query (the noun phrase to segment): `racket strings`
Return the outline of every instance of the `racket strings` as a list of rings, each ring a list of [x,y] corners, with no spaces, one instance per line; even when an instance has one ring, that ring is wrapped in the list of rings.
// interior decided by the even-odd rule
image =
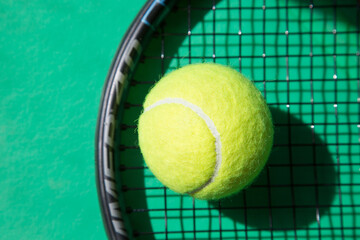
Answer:
[[[238,6],[217,7],[217,1],[213,0],[205,6],[199,6],[193,1],[188,0],[180,2],[174,11],[187,14],[182,18],[187,24],[184,32],[175,32],[162,25],[154,41],[160,45],[159,54],[152,52],[146,52],[139,67],[151,66],[154,61],[158,61],[158,76],[164,75],[173,60],[180,66],[201,61],[211,61],[234,65],[242,72],[247,72],[255,84],[260,88],[271,107],[282,109],[280,113],[275,111],[284,121],[275,122],[275,126],[284,136],[280,136],[286,141],[274,143],[274,151],[287,154],[287,162],[275,161],[268,164],[264,170],[263,178],[241,193],[235,204],[222,201],[212,204],[207,204],[182,196],[178,196],[160,185],[150,186],[146,184],[139,186],[128,184],[125,189],[127,195],[136,192],[148,197],[147,204],[143,206],[133,205],[129,202],[127,207],[130,218],[141,217],[144,212],[153,219],[152,228],[143,229],[134,227],[136,234],[139,238],[153,236],[160,239],[183,238],[204,239],[208,238],[228,239],[240,237],[247,239],[263,235],[267,236],[271,239],[285,237],[278,232],[285,231],[294,239],[304,237],[304,232],[320,239],[335,234],[343,239],[353,234],[360,226],[346,217],[346,213],[360,211],[360,202],[350,196],[349,192],[355,194],[360,184],[359,178],[354,177],[354,170],[360,168],[359,153],[360,119],[360,50],[359,3],[351,4],[334,3],[317,6],[311,1],[305,6],[292,6],[287,0],[283,6],[267,6],[268,1],[264,0],[259,6],[242,6],[241,0]],[[231,32],[218,31],[218,17],[221,11],[238,12],[238,30]],[[355,29],[337,29],[338,9],[356,9],[357,24]],[[156,181],[146,166],[140,165],[135,166],[126,161],[120,162],[119,171],[129,173],[140,172],[144,175],[145,181]],[[332,30],[328,31],[319,30],[315,25],[322,24],[314,9],[332,10]],[[203,32],[196,30],[196,23],[191,17],[200,11],[208,12],[212,17],[210,27]],[[239,48],[228,55],[218,49],[218,43],[224,38],[237,37]],[[299,11],[301,16],[307,15],[308,32],[291,28],[293,19],[289,11]],[[167,52],[168,38],[184,38],[187,50],[171,55]],[[268,20],[268,11],[280,11],[284,13],[277,19],[285,24],[282,31],[267,30],[273,19]],[[129,92],[148,87],[154,83],[151,79],[141,79],[134,76]],[[142,103],[137,101],[142,97],[125,102],[125,111],[141,113]],[[342,36],[356,36],[356,41],[351,50],[341,47],[338,38]],[[119,145],[119,151],[128,154],[140,151],[135,139],[132,144],[126,143]],[[244,27],[255,16],[254,11],[261,14],[261,28],[251,29]],[[300,64],[305,58],[307,62],[306,70],[309,74],[304,77],[293,69],[294,62]],[[332,42],[326,45],[332,47],[332,51],[319,51],[317,39],[329,40],[332,36]],[[311,219],[316,225],[303,224],[301,219],[302,211],[312,210]],[[204,47],[206,54],[197,54],[198,37],[209,38]],[[311,189],[312,193],[307,195],[312,200],[298,203],[298,197],[303,189]],[[266,218],[267,226],[254,224],[253,215],[260,210],[260,216]],[[120,126],[121,131],[127,132],[136,130],[136,125],[124,121]],[[337,217],[334,223],[323,223],[321,218],[331,211]],[[357,69],[349,74],[340,74],[349,67],[338,64],[339,58],[348,62],[352,68]],[[254,193],[265,192],[266,200],[254,205]],[[299,161],[297,156],[303,148],[309,155],[310,161]],[[271,77],[274,60],[280,62],[276,67],[284,74]],[[293,138],[306,128],[309,138],[299,141]],[[249,38],[255,40],[256,50],[248,51],[243,46],[249,44]],[[273,173],[283,174],[289,171],[288,181],[281,182]],[[286,201],[278,203],[274,197],[279,196],[279,191],[286,192]],[[302,171],[312,175],[310,181],[299,181]],[[330,179],[323,176],[323,171],[332,173],[336,179],[328,182],[324,181]],[[291,223],[281,223],[281,217],[285,214],[290,215]],[[294,113],[301,116],[305,111],[308,117],[301,121],[293,117]],[[307,38],[308,44],[291,42],[293,38],[300,39]],[[350,94],[345,91],[343,85],[355,87],[355,91]],[[273,42],[271,37],[283,37],[286,43]],[[325,76],[319,69],[332,70],[332,77]],[[333,198],[327,201],[323,200],[324,192],[333,194]],[[350,110],[349,116],[345,116],[339,111],[340,107]],[[236,219],[227,212],[237,212],[241,220]],[[321,155],[325,155],[332,161],[320,161]],[[278,47],[286,49],[281,53],[272,50]],[[204,229],[202,218],[207,218],[206,223],[208,227]],[[341,173],[350,175],[344,182]],[[319,94],[319,89],[329,92]],[[294,94],[300,94],[299,98],[293,98]],[[158,204],[151,203],[152,197]],[[229,219],[233,220],[233,225],[229,224]],[[257,43],[259,36],[262,43]],[[331,21],[321,20],[327,24]],[[317,136],[320,130],[322,137]],[[243,223],[239,227],[237,221]],[[306,89],[300,89],[306,84]],[[326,142],[323,138],[331,139]],[[317,112],[323,112],[323,116]]]

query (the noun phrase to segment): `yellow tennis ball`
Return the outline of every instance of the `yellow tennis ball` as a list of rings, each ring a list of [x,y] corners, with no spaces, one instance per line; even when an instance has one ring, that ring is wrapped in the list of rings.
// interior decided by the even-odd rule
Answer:
[[[199,199],[213,200],[222,198],[237,192],[251,183],[263,168],[270,153],[273,141],[273,127],[270,112],[259,90],[246,78],[235,70],[218,64],[204,63],[188,65],[165,75],[151,90],[144,101],[144,110],[139,119],[138,129],[139,137],[139,144],[146,163],[154,175],[166,186],[172,190],[181,194],[188,194]]]

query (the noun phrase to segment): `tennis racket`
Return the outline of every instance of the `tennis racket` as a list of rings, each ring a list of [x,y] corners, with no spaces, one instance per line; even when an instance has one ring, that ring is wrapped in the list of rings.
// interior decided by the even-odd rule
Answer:
[[[146,3],[129,28],[117,51],[105,83],[99,111],[96,139],[96,162],[97,184],[103,220],[109,239],[333,239],[360,239],[360,6],[359,1],[348,1],[250,0],[246,1],[214,0],[151,0]],[[256,181],[248,188],[233,196],[220,201],[207,202],[176,194],[163,186],[151,173],[145,165],[138,146],[136,127],[144,99],[152,85],[166,73],[185,65],[199,62],[215,62],[233,67],[251,79],[264,96],[271,109],[275,127],[274,147],[268,163]]]

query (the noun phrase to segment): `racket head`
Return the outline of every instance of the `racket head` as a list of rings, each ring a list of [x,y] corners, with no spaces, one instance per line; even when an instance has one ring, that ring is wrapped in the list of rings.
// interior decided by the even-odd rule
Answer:
[[[338,2],[266,1],[187,1],[180,1],[156,31],[124,89],[113,126],[114,162],[115,185],[112,189],[119,195],[119,213],[126,217],[123,224],[132,237],[142,239],[176,239],[195,238],[199,239],[270,238],[331,238],[335,236],[342,238],[358,236],[359,223],[356,214],[359,210],[358,189],[360,181],[356,171],[359,167],[359,96],[359,4],[355,1]],[[142,103],[151,86],[164,74],[187,64],[210,61],[232,66],[250,78],[265,97],[271,109],[275,125],[274,148],[268,164],[257,180],[251,187],[232,197],[221,201],[209,202],[195,200],[187,196],[180,196],[162,186],[145,166],[137,144],[136,121],[142,110]],[[104,181],[104,156],[97,151],[98,182]],[[111,194],[102,195],[100,185],[100,202],[108,204],[113,199]],[[103,215],[107,228],[113,223],[109,208]],[[106,118],[99,117],[98,133],[101,126],[107,126]],[[103,97],[103,104],[111,105],[111,98]],[[108,79],[116,75],[111,70]],[[109,79],[105,89],[110,87]]]

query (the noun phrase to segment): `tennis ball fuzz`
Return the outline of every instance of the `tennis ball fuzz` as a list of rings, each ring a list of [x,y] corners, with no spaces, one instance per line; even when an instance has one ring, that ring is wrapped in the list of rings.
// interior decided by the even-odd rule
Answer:
[[[188,65],[166,75],[154,86],[146,97],[144,104],[144,110],[139,119],[138,129],[140,149],[147,165],[154,175],[166,186],[172,190],[181,194],[188,194],[198,199],[213,200],[225,197],[237,192],[250,184],[263,168],[267,160],[271,150],[274,132],[270,112],[260,92],[253,83],[235,70],[218,64],[204,63]]]

